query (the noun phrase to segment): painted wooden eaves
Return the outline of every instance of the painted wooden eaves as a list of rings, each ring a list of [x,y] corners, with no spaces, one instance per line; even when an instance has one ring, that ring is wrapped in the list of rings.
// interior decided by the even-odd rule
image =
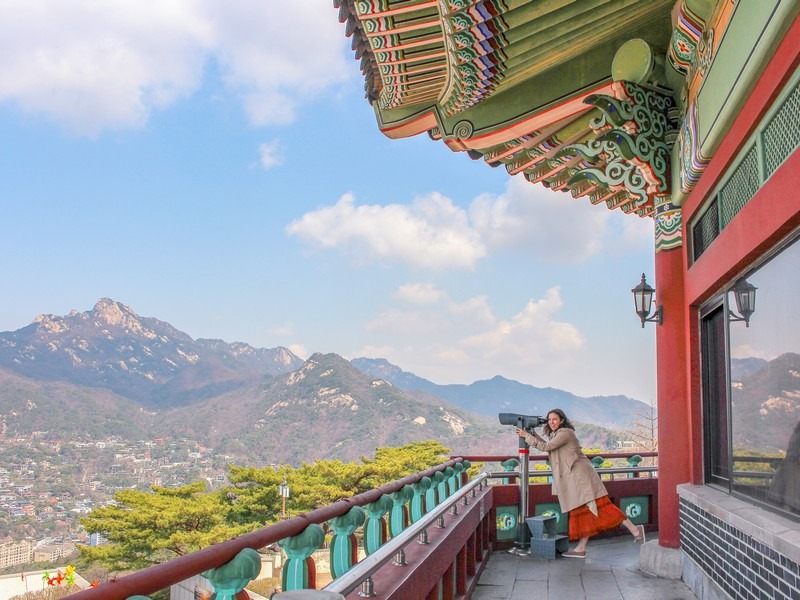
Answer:
[[[366,96],[375,109],[380,128],[388,137],[404,137],[426,132],[456,151],[468,151],[471,156],[554,189],[642,216],[652,215],[652,202],[643,203],[630,196],[623,187],[610,187],[602,183],[575,179],[577,173],[592,166],[581,158],[561,152],[566,145],[583,143],[597,136],[589,123],[598,117],[597,110],[582,101],[591,95],[611,92],[610,63],[614,51],[631,36],[659,27],[669,36],[671,0],[334,0],[364,74]],[[608,56],[603,63],[592,59],[598,52]],[[559,89],[548,96],[547,92],[557,80]]]

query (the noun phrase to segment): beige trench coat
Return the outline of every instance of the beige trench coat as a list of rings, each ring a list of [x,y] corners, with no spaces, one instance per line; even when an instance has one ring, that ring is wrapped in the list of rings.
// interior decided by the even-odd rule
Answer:
[[[553,474],[552,493],[558,496],[562,514],[608,494],[596,470],[582,452],[581,447],[574,431],[567,428],[558,428],[547,441],[535,437],[529,433],[525,434],[525,439],[529,445],[549,454],[549,461]]]

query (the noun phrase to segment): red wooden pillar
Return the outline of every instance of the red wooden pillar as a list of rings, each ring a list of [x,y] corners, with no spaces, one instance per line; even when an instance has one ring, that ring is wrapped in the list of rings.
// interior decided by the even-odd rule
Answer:
[[[690,418],[689,362],[688,349],[688,312],[684,291],[684,248],[680,246],[672,249],[659,251],[655,254],[656,285],[656,298],[663,311],[663,325],[656,327],[656,347],[659,470],[658,507],[659,545],[670,548],[679,548],[679,504],[676,486],[690,481],[691,473],[692,428],[693,422]]]
[[[431,590],[426,598],[426,600],[439,600],[439,589],[441,584],[442,583],[438,582],[437,583]]]
[[[467,577],[471,577],[475,575],[476,571],[476,563],[479,559],[477,554],[478,550],[476,541],[477,539],[477,531],[471,535],[466,544],[466,573]],[[481,525],[477,528],[480,529]]]
[[[468,544],[467,544],[461,548],[456,557],[456,573],[455,592],[459,595],[465,595],[467,590],[467,564],[468,560],[467,556],[468,548]]]
[[[442,597],[445,600],[453,600],[455,597],[456,591],[454,587],[455,563],[451,563],[449,567],[443,575],[441,583]]]

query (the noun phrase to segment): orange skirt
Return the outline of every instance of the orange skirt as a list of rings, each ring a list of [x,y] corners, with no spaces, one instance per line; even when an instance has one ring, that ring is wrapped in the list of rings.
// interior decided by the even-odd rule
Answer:
[[[619,526],[626,518],[623,512],[609,500],[609,496],[604,496],[596,500],[598,516],[594,516],[586,504],[569,511],[569,539],[574,541],[584,537],[591,537],[599,533]]]

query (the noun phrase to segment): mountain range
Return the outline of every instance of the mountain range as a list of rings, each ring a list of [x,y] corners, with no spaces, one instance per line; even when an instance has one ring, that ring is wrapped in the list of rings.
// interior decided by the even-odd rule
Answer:
[[[507,412],[531,415],[545,415],[553,408],[561,408],[571,419],[610,428],[626,427],[640,411],[649,410],[649,405],[625,396],[596,396],[585,398],[557,388],[540,388],[498,376],[468,384],[458,384],[440,385],[405,371],[383,359],[361,358],[353,359],[352,363],[362,371],[390,382],[408,392],[425,392],[445,399],[460,407],[479,414],[494,416],[501,412]]]
[[[158,319],[140,316],[124,304],[103,297],[90,311],[58,315],[41,315],[17,331],[0,333],[0,437],[37,432],[44,436],[90,438],[117,435],[130,439],[176,436],[189,437],[249,464],[295,463],[321,458],[349,460],[373,453],[376,447],[436,438],[455,452],[475,454],[515,454],[518,441],[511,428],[498,425],[497,412],[543,413],[558,405],[574,420],[593,424],[580,431],[584,445],[611,444],[621,436],[602,427],[622,428],[645,404],[623,396],[584,398],[554,388],[538,388],[500,377],[465,385],[438,385],[405,371],[383,359],[360,358],[349,362],[337,354],[315,354],[304,361],[285,348],[264,349],[220,340],[195,339]]]

